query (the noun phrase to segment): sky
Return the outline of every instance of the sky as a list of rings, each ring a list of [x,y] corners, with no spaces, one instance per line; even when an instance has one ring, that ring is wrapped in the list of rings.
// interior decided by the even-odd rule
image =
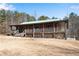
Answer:
[[[69,13],[73,12],[79,15],[79,10],[78,12],[79,8],[79,4],[77,3],[4,3],[2,4],[1,2],[0,7],[0,9],[11,10],[15,11],[14,10],[21,12],[24,12],[31,15],[36,17],[37,18],[43,15],[47,16],[51,18],[53,17],[53,16],[58,18],[62,18],[66,16],[68,16]]]

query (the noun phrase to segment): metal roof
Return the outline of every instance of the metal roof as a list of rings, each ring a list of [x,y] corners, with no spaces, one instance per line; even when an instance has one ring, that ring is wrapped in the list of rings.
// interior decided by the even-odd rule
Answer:
[[[43,20],[37,21],[25,22],[24,22],[19,25],[23,25],[34,24],[45,23],[52,22],[63,21],[65,20],[57,19],[46,19],[48,20]]]

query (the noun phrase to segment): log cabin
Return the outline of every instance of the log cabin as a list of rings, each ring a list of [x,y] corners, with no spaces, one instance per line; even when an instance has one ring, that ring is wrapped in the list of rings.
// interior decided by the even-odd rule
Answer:
[[[25,37],[33,37],[33,38],[58,38],[58,39],[65,38],[66,39],[66,30],[68,29],[68,20],[60,20],[60,19],[48,19],[48,20],[41,20],[41,21],[31,21],[31,22],[24,22],[17,25],[10,25],[11,28],[11,34],[12,34],[16,36],[17,34],[22,34],[22,36],[25,36]],[[14,33],[14,34],[13,33]],[[22,33],[23,33],[23,34]]]

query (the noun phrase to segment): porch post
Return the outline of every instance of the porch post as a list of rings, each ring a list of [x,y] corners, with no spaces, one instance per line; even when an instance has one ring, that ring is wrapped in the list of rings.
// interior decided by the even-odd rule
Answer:
[[[55,23],[53,23],[54,33],[53,31],[54,35],[54,39],[55,37],[55,31],[56,31],[55,27]]]
[[[26,36],[26,25],[25,27],[25,38]]]
[[[35,31],[34,24],[33,25],[33,38],[35,37],[35,33],[34,35]]]
[[[65,40],[67,39],[67,32],[66,34],[67,30],[67,26],[66,22],[64,22],[64,26],[65,34],[64,32]]]
[[[44,25],[43,23],[43,28],[42,28],[43,30],[42,35],[44,39],[44,28],[45,30]]]
[[[55,34],[55,23],[53,23],[54,32]]]

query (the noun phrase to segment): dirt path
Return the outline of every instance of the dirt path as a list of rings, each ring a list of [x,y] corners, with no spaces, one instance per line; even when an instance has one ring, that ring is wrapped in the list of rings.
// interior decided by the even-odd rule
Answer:
[[[53,39],[37,39],[31,38],[33,39],[29,38],[25,38],[17,37],[8,36],[0,35],[0,55],[25,55],[30,56],[28,55],[32,56],[36,55],[35,56],[37,55],[42,56],[46,55],[44,56],[48,56],[52,55],[50,56],[55,55],[70,55],[70,56],[74,55],[78,55],[79,57],[79,41],[69,40],[61,40],[55,39],[57,40]]]

